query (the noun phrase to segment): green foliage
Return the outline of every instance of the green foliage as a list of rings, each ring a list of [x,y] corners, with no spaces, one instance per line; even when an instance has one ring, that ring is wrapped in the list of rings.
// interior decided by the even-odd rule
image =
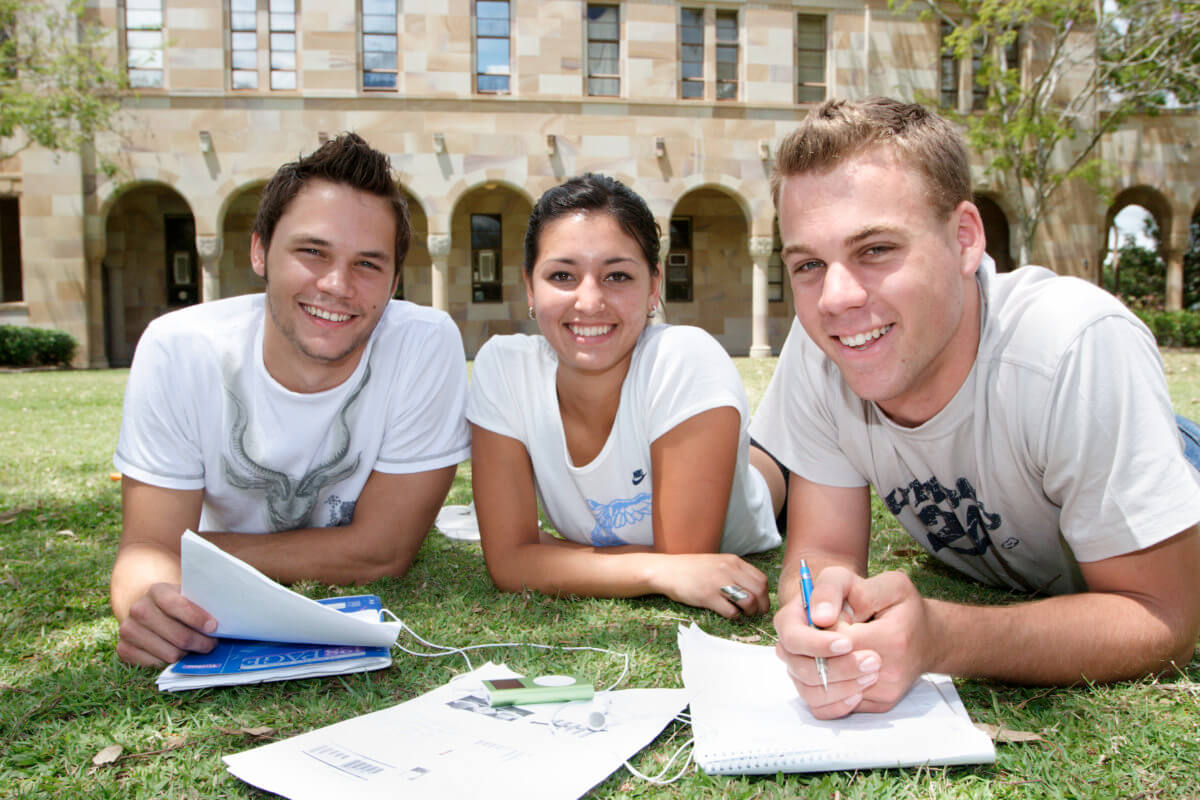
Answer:
[[[1200,347],[1200,312],[1187,310],[1175,311],[1164,311],[1160,309],[1135,308],[1134,312],[1152,331],[1160,347]]]
[[[1041,222],[1054,195],[1066,181],[1083,180],[1101,186],[1110,168],[1094,154],[1101,137],[1133,113],[1152,113],[1173,103],[1196,101],[1200,84],[1200,3],[1195,0],[1117,0],[1109,4],[1088,0],[889,0],[889,6],[906,9],[915,2],[925,7],[924,15],[950,26],[942,50],[962,63],[975,62],[974,80],[985,99],[983,106],[962,114],[954,108],[940,110],[963,125],[969,145],[985,156],[986,173],[1006,187],[1006,196],[1016,214],[1020,239],[1019,262],[1029,260]],[[1015,64],[1009,56],[1019,54]]]
[[[78,343],[70,334],[57,330],[21,326],[1,325],[0,330],[0,365],[17,367],[47,365],[68,364],[76,351]]]
[[[112,129],[119,106],[117,92],[127,85],[123,73],[113,68],[102,54],[101,41],[112,34],[85,19],[85,3],[81,0],[59,3],[48,0],[0,0],[0,145],[0,162],[35,144],[53,151],[79,151],[96,133]]]
[[[108,607],[107,584],[120,531],[120,484],[109,479],[126,370],[0,373],[0,559],[0,732],[0,796],[18,798],[261,798],[264,794],[228,775],[220,757],[403,702],[465,671],[461,657],[420,659],[397,652],[392,668],[365,674],[169,694],[156,691],[153,670],[124,667],[114,656],[117,628]],[[995,765],[717,778],[692,769],[675,785],[651,786],[619,770],[589,793],[589,798],[842,798],[846,800],[957,798],[1188,798],[1200,784],[1200,663],[1194,660],[1172,678],[1051,690],[960,679],[957,687],[973,720],[1044,737],[1028,744],[999,744]],[[376,593],[414,629],[435,642],[529,641],[594,645],[630,653],[632,669],[624,687],[680,687],[675,628],[691,620],[712,633],[774,639],[770,617],[734,622],[659,598],[608,600],[545,597],[536,593],[500,594],[490,584],[479,546],[430,535],[407,577],[382,579],[362,589]],[[870,569],[907,571],[924,594],[946,599],[992,605],[1014,598],[963,579],[923,554],[876,499]],[[620,669],[609,657],[516,649],[479,653],[529,674],[573,670],[611,682]],[[1177,410],[1196,416],[1200,353],[1163,353]],[[643,772],[656,772],[690,733],[685,725],[674,724],[632,762]],[[753,405],[760,397],[776,361],[736,359]],[[750,557],[777,587],[782,552]],[[449,502],[469,500],[469,464],[456,477]],[[112,743],[125,748],[117,762],[94,767],[92,757]],[[294,587],[312,597],[356,590],[307,583]],[[273,730],[260,737],[247,731],[262,726]]]
[[[1165,307],[1167,266],[1161,257],[1159,248],[1160,236],[1157,225],[1152,217],[1147,217],[1145,224],[1145,233],[1154,245],[1149,248],[1140,246],[1134,236],[1126,236],[1119,248],[1103,266],[1101,280],[1103,288],[1117,296],[1131,308],[1162,311]]]

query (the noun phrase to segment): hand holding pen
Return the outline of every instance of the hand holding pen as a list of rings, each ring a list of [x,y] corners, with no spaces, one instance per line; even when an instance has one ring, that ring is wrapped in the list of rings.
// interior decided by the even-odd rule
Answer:
[[[810,571],[805,560],[801,558],[800,565],[800,576],[803,600],[807,619],[809,627],[817,627],[813,624],[811,609],[812,579]],[[826,661],[823,657],[817,656],[815,660],[817,672],[824,689],[828,692],[828,681]]]

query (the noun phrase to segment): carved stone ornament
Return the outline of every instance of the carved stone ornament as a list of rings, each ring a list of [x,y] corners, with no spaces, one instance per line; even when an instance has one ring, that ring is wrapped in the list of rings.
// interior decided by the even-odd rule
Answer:
[[[773,246],[773,241],[772,237],[767,237],[757,236],[749,239],[749,251],[752,256],[768,256],[772,252]]]
[[[197,252],[201,260],[205,262],[210,262],[220,257],[223,247],[223,242],[222,237],[213,235],[204,235],[196,237]]]
[[[427,237],[427,247],[431,256],[448,256],[451,248],[451,237],[447,234],[429,234]]]

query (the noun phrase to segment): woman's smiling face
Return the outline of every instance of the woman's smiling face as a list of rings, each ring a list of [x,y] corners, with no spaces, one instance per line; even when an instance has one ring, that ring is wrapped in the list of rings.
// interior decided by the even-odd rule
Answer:
[[[530,306],[535,310],[538,326],[559,357],[559,369],[586,374],[605,374],[617,368],[623,376],[649,313],[658,303],[659,282],[636,239],[625,233],[611,214],[602,211],[573,212],[547,223],[538,238],[538,258],[525,282]]]

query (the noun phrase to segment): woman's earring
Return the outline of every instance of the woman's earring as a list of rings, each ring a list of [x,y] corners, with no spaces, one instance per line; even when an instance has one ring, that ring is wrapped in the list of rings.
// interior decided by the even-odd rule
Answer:
[[[536,320],[536,315],[534,309],[531,304],[528,308],[528,315],[530,320]]]

